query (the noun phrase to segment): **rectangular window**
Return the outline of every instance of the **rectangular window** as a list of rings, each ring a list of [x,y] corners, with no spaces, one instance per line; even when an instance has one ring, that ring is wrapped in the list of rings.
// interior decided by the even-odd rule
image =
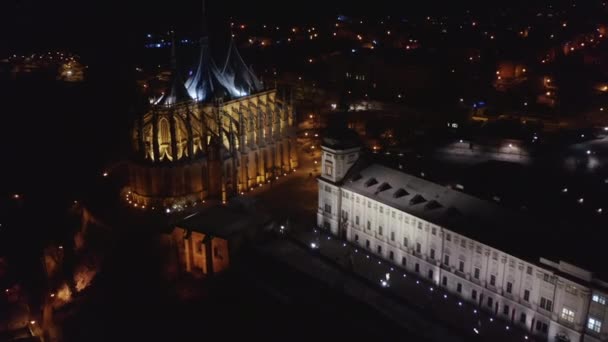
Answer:
[[[471,297],[473,300],[477,300],[477,292],[476,290],[472,290],[471,295]]]
[[[547,334],[548,332],[548,324],[546,323],[542,323],[542,327],[541,329],[544,334]]]
[[[221,254],[219,249],[216,245],[213,249],[214,255],[214,257],[219,258],[221,258]]]
[[[461,283],[457,283],[457,292],[460,293],[462,292],[462,285]]]
[[[371,208],[371,201],[368,201],[367,204],[368,204],[368,208]]]
[[[479,279],[480,277],[480,269],[476,267],[474,270],[474,277],[475,279]]]
[[[451,234],[447,233],[449,234],[446,234],[446,239],[447,241],[451,241]]]
[[[437,228],[433,227],[431,233],[432,231],[432,235],[436,235],[436,229]]]
[[[566,307],[563,307],[562,309],[561,318],[566,321],[572,323],[574,322],[575,315],[574,311]]]
[[[326,184],[324,188],[326,192],[330,192],[331,194],[331,187],[327,185]]]
[[[394,258],[394,253],[395,252],[391,251],[389,253],[389,259],[392,261]]]
[[[445,255],[444,258],[444,264],[449,266],[449,255]]]
[[[530,291],[526,289],[525,291],[524,289],[524,294],[523,299],[528,302],[529,302],[530,292]]]
[[[496,284],[496,279],[495,275],[491,275],[490,278],[490,284],[491,286],[495,286]]]
[[[395,231],[391,232],[390,237],[391,241],[395,241],[395,232],[393,232]]]
[[[381,205],[379,208],[380,213],[383,213],[383,208]]]
[[[383,235],[383,228],[384,227],[380,226],[378,228],[379,235]]]
[[[325,212],[329,214],[331,214],[331,205],[329,204],[325,204]]]
[[[421,245],[420,243],[416,243],[416,251],[417,253],[421,253]]]
[[[417,262],[415,265],[415,272],[418,273],[420,272],[419,268],[419,264]]]
[[[395,219],[396,214],[395,211],[391,211],[393,212],[390,214],[392,214],[392,218]]]
[[[418,229],[422,229],[422,222],[418,221]]]
[[[404,257],[402,257],[401,264],[403,264],[401,265],[405,267],[406,265],[406,258]]]
[[[521,313],[520,316],[520,320],[519,318],[520,323],[525,324],[527,319],[527,317],[525,313]]]
[[[428,271],[428,277],[429,279],[433,279],[433,271],[432,269]]]
[[[430,249],[430,257],[431,259],[435,259],[435,251],[434,249]]]
[[[331,177],[333,174],[333,162],[328,160],[325,160],[325,174]]]
[[[447,286],[447,277],[445,276],[443,276],[442,280],[442,284],[443,286]]]
[[[369,250],[370,246],[370,241],[368,240],[366,240],[366,248],[368,248]]]
[[[359,216],[357,216],[356,215],[355,220],[356,225],[359,225]]]
[[[542,324],[542,322],[538,321],[536,323],[536,329],[537,331],[541,330]]]
[[[460,244],[462,248],[466,248],[466,240],[464,239],[462,239],[460,243]]]
[[[497,260],[498,258],[498,254],[497,252],[493,252],[492,254],[492,258],[493,260]]]
[[[204,242],[201,240],[197,245],[196,243],[196,247],[197,253],[202,254],[203,252],[203,248]]]
[[[508,305],[504,305],[503,308],[503,314],[505,315],[509,315],[509,309],[510,309]]]
[[[543,297],[541,297],[540,303],[540,307],[548,311],[551,311],[552,309],[552,301]]]
[[[592,297],[593,302],[600,303],[598,304],[606,305],[606,297],[596,294],[595,293]]]
[[[526,271],[526,272],[528,275],[532,275],[533,270],[531,266],[527,266]]]
[[[378,245],[377,248],[377,253],[380,254],[382,253],[382,246]]]
[[[371,222],[369,221],[367,221],[367,229],[370,230],[371,228]]]
[[[493,299],[492,297],[488,297],[487,300],[487,306],[491,308],[492,308],[493,304]]]
[[[507,293],[511,294],[512,292],[512,284],[511,282],[507,282],[507,284],[506,289]]]
[[[588,329],[597,333],[599,333],[601,330],[602,322],[598,319],[591,317],[590,316],[588,320],[587,327]]]
[[[406,237],[405,236],[403,240],[403,244],[406,248],[408,245],[408,238]]]
[[[464,265],[465,265],[464,261],[459,261],[459,270],[460,272],[464,272]]]
[[[355,241],[359,241],[359,237],[358,234],[355,234]]]

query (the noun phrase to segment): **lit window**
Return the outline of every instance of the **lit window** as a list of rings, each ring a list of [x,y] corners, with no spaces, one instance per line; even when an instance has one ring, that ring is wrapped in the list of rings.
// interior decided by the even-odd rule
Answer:
[[[592,300],[597,303],[604,305],[606,304],[606,297],[596,294],[595,293],[592,297]]]
[[[561,318],[571,323],[573,323],[575,314],[574,311],[573,311],[566,307],[563,307],[561,315]]]
[[[601,327],[602,323],[601,321],[595,318],[591,317],[590,316],[588,320],[587,327],[588,329],[598,333],[601,331]]]

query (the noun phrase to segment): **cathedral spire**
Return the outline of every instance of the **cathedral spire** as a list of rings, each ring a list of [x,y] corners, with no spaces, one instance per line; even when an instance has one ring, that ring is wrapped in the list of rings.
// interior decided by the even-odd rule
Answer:
[[[202,13],[201,20],[201,40],[207,39],[208,37],[207,19],[206,6],[206,1],[202,0],[202,10],[201,15]]]

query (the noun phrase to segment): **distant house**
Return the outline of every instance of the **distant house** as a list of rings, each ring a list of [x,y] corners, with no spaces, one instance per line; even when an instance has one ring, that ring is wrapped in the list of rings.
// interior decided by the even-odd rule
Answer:
[[[227,270],[243,246],[255,239],[264,227],[268,225],[267,216],[241,202],[235,204],[214,206],[187,217],[176,225],[169,233],[170,246],[175,253],[180,271],[190,273],[199,276],[207,276]]]

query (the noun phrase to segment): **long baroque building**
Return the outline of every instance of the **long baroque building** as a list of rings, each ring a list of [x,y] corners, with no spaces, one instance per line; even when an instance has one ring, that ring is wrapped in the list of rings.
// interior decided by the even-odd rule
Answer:
[[[160,97],[150,99],[150,109],[138,117],[134,125],[132,136],[134,156],[130,164],[130,178],[126,197],[134,206],[171,211],[212,198],[225,201],[233,195],[247,191],[277,176],[293,171],[298,165],[295,136],[295,113],[292,96],[287,97],[285,91],[280,93],[275,89],[266,89],[242,59],[232,39],[223,63],[219,68],[211,56],[207,35],[202,36],[199,62],[186,82],[181,77],[175,58],[175,43],[172,49],[172,77],[167,88]]]
[[[523,241],[531,236],[535,223],[494,204],[385,166],[365,161],[360,155],[360,148],[356,140],[325,138],[322,147],[322,173],[318,180],[318,226],[393,263],[438,285],[489,312],[526,329],[539,338],[551,341],[608,341],[608,284],[589,271],[565,261],[553,261],[527,253],[516,244],[504,242],[512,235],[518,241]],[[512,253],[497,246],[510,249]]]

